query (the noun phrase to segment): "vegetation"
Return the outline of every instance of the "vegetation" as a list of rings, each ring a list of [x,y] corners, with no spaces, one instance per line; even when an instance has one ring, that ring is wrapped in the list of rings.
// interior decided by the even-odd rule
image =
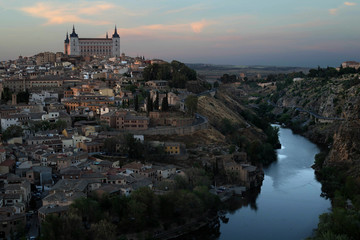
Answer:
[[[190,115],[194,115],[195,114],[197,110],[198,100],[197,96],[191,95],[189,95],[185,100],[185,104],[187,113]]]
[[[2,139],[5,141],[10,139],[14,137],[19,137],[23,135],[23,130],[21,126],[13,125],[12,125],[6,129],[2,134]]]
[[[167,80],[170,87],[177,88],[186,88],[186,82],[192,80],[196,80],[197,76],[196,71],[188,67],[183,63],[174,60],[170,63],[158,64],[153,64],[148,66],[144,69],[143,76],[145,81],[154,80]]]
[[[168,96],[166,92],[166,96],[163,98],[162,103],[161,110],[165,112],[169,110],[168,100]]]
[[[35,132],[42,131],[52,130],[57,129],[55,130],[61,131],[67,128],[67,122],[63,120],[60,119],[55,122],[43,121],[32,122],[30,129]]]
[[[138,111],[139,109],[139,99],[138,95],[135,95],[134,100],[134,107],[135,111]]]
[[[317,177],[321,180],[323,195],[328,198],[331,198],[333,207],[331,212],[320,215],[318,227],[313,238],[308,238],[313,240],[324,239],[360,239],[360,211],[359,213],[360,205],[360,189],[358,183],[354,178],[347,175],[346,173],[346,169],[341,169],[333,167],[323,167],[318,173]],[[324,158],[324,153],[320,153],[315,158],[316,164],[320,164]]]
[[[236,75],[223,74],[223,75],[220,79],[221,82],[224,83],[233,83],[237,81],[237,79]]]
[[[1,97],[1,100],[4,102],[6,102],[12,99],[12,91],[7,87],[6,86],[3,90]]]
[[[133,138],[135,137],[131,134],[128,134],[124,135],[120,135],[116,137],[108,138],[104,141],[104,151],[110,154],[115,154],[126,155],[131,159],[144,159],[145,155],[145,148],[144,144],[140,142],[140,140]]]
[[[204,171],[199,169],[194,169],[188,173],[189,178],[178,177],[175,181],[174,186],[174,190],[162,195],[156,195],[153,191],[146,187],[137,189],[129,196],[93,195],[87,198],[83,198],[75,200],[67,214],[63,216],[49,215],[43,224],[41,230],[41,239],[70,239],[118,239],[128,233],[141,232],[149,230],[149,237],[151,237],[151,230],[156,229],[166,230],[186,223],[194,219],[201,219],[206,215],[210,213],[216,213],[219,208],[220,204],[218,197],[209,193],[208,188],[204,183],[208,185],[209,181],[204,175]]]
[[[30,95],[28,90],[27,89],[24,93],[23,91],[18,93],[17,94],[17,103],[26,103],[26,105],[29,101],[29,97]]]

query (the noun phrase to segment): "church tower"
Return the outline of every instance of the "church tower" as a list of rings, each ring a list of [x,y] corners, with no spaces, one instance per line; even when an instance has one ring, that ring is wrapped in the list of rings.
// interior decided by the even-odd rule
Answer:
[[[70,35],[70,51],[69,55],[76,55],[76,56],[80,55],[80,50],[78,34],[76,34],[74,24],[73,26],[73,30],[71,34]]]
[[[70,48],[69,41],[70,43],[68,34],[67,32],[66,37],[66,38],[64,42],[64,53],[65,55],[69,55]]]
[[[115,24],[115,28],[114,33],[112,36],[112,56],[115,57],[120,57],[120,37],[118,33],[117,34],[117,29]]]

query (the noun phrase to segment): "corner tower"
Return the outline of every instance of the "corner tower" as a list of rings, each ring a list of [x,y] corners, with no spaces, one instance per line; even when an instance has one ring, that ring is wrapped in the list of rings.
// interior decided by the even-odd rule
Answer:
[[[69,55],[80,55],[80,50],[78,34],[76,34],[74,24],[73,26],[73,30],[71,34],[70,35],[70,50]]]
[[[120,57],[120,37],[118,33],[117,32],[117,28],[115,24],[115,28],[114,33],[112,36],[112,56],[115,57]]]
[[[70,44],[68,33],[67,31],[65,42],[64,40],[64,53],[65,55],[69,55],[70,50],[70,46],[69,42]]]

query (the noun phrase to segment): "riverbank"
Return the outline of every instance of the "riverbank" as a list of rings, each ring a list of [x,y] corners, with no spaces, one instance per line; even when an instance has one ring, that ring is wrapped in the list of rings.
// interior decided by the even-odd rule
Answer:
[[[317,146],[301,136],[293,134],[290,129],[280,128],[280,141],[282,148],[277,151],[278,161],[264,168],[265,178],[260,191],[247,194],[247,199],[240,199],[233,202],[234,206],[226,215],[229,219],[228,224],[222,223],[220,229],[221,234],[218,240],[239,239],[234,236],[241,236],[241,239],[303,239],[311,235],[318,222],[318,215],[328,211],[331,205],[329,201],[321,197],[321,185],[315,178],[314,172],[311,166],[314,160],[314,157],[320,150]]]

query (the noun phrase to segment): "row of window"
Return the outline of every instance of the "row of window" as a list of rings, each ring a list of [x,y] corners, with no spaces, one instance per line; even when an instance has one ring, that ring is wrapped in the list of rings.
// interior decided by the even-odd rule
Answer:
[[[112,45],[112,41],[110,42],[80,42],[80,45],[97,44],[95,45]]]
[[[106,50],[100,49],[101,50],[98,49],[94,50],[90,49],[92,50],[88,49],[86,50],[81,49],[81,52],[97,52],[97,53],[101,52],[99,53],[104,52],[111,52],[111,50],[105,49]]]

